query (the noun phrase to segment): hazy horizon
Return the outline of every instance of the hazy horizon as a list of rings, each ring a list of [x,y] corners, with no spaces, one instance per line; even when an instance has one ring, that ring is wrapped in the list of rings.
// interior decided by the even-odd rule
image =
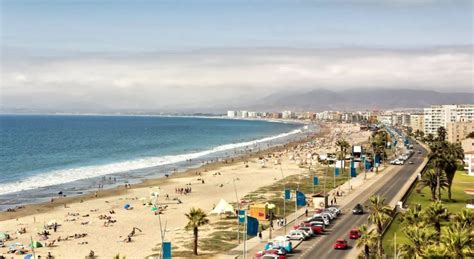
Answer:
[[[62,111],[80,111],[86,109],[110,111],[133,110],[173,111],[209,109],[213,107],[238,106],[276,93],[288,91],[301,92],[317,89],[340,90],[358,88],[404,89],[420,89],[444,92],[474,92],[473,74],[474,68],[472,17],[472,1],[451,2],[431,0],[405,1],[277,1],[269,3],[265,1],[230,1],[225,4],[217,1],[58,1],[2,0],[1,67],[1,110],[24,109]]]

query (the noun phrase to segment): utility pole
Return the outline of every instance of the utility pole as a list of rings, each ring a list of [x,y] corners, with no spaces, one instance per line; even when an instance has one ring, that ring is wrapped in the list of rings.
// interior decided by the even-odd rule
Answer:
[[[286,220],[286,191],[285,186],[284,177],[282,169],[282,165],[280,161],[280,169],[282,177],[283,187],[283,200],[284,210],[283,214],[284,226],[284,233],[286,236],[287,231]]]
[[[240,203],[238,197],[235,181],[235,178],[233,178],[233,182],[234,188],[236,199],[238,209],[237,218],[238,218],[237,233],[238,244],[240,244],[240,219],[239,215],[240,209]]]

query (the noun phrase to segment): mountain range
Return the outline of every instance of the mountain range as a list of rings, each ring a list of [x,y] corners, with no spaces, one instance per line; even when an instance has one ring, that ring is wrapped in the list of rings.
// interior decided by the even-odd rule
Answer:
[[[348,111],[369,109],[374,110],[416,108],[422,108],[437,104],[474,104],[474,93],[448,92],[440,92],[429,90],[397,89],[380,89],[358,88],[338,91],[333,91],[325,89],[317,89],[301,92],[283,92],[272,94],[259,100],[252,105],[241,107],[250,110],[284,110],[307,111],[340,110],[344,110]]]

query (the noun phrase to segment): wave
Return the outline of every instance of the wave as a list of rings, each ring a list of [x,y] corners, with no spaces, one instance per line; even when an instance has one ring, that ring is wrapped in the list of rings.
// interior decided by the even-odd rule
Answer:
[[[273,136],[251,141],[232,144],[225,144],[208,150],[186,154],[150,157],[101,165],[87,166],[75,168],[57,170],[45,173],[38,174],[27,178],[23,180],[4,184],[0,184],[0,195],[19,192],[44,187],[68,183],[76,181],[95,177],[141,169],[183,162],[190,159],[194,159],[218,152],[249,146],[255,145],[262,142],[266,142],[303,132],[303,129],[297,129],[290,132],[280,134]]]

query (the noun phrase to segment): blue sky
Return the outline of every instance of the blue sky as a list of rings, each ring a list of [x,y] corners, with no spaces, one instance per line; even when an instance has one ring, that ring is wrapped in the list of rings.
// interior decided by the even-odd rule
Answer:
[[[178,1],[98,0],[94,1],[52,0],[1,0],[1,44],[0,109],[21,110],[79,110],[83,107],[94,107],[98,110],[137,109],[169,110],[200,107],[238,105],[243,100],[250,102],[280,91],[306,91],[318,88],[337,90],[359,87],[429,89],[440,91],[473,91],[473,20],[472,1],[456,0],[384,0],[240,1],[226,0],[214,1],[198,0]]]
[[[126,1],[99,0],[95,1],[26,0],[3,0],[2,21],[2,46],[38,50],[95,51],[150,51],[237,47],[283,47],[300,48],[353,46],[372,47],[420,47],[446,45],[472,45],[473,10],[471,1],[439,1],[419,0],[369,1],[365,0],[355,1],[218,1],[138,1],[134,0]]]

